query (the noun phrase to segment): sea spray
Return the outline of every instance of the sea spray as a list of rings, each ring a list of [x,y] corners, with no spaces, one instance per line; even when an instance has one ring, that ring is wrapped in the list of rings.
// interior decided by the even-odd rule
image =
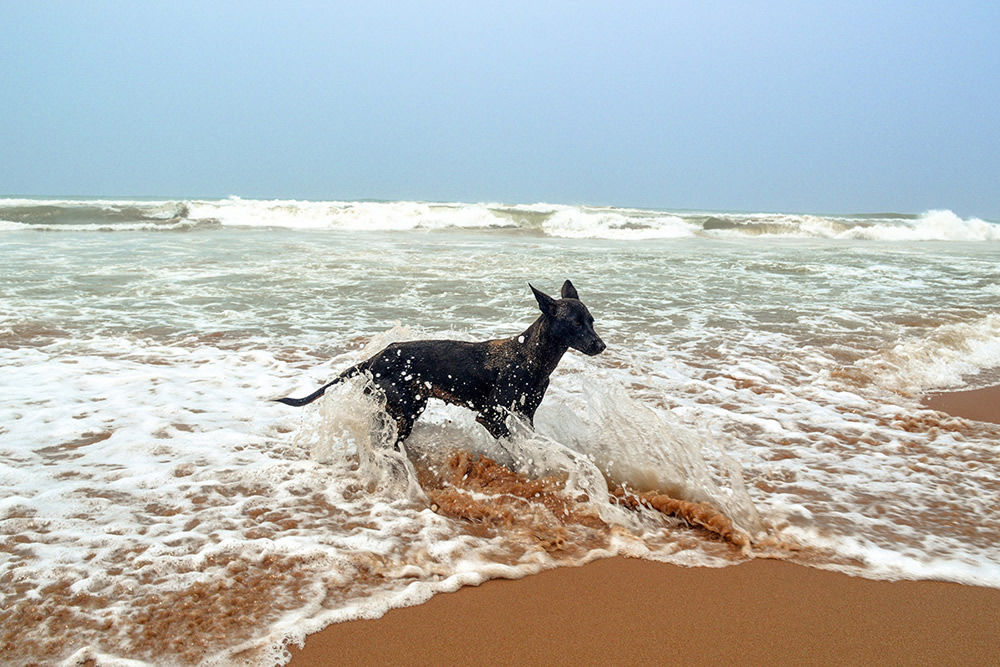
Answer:
[[[923,325],[920,330],[864,359],[858,361],[856,366],[877,385],[904,395],[918,395],[929,390],[959,386],[964,378],[999,370],[1000,366],[1000,314],[990,314],[984,317],[965,322]]]
[[[444,488],[421,490],[409,459],[389,445],[395,441],[395,429],[384,413],[371,381],[358,378],[334,388],[320,400],[314,425],[305,424],[296,441],[310,446],[313,459],[329,462],[334,455],[357,457],[359,474],[370,492],[389,497],[407,497],[416,502],[431,502],[433,508],[455,518],[477,521],[510,521],[508,511],[496,497],[475,501],[456,490],[470,487],[469,474],[496,476],[493,457],[506,461],[512,472],[504,486],[473,487],[477,493],[507,494],[539,481],[547,493],[566,498],[565,502],[587,504],[606,527],[616,525],[640,535],[644,531],[632,512],[649,510],[672,515],[716,533],[740,547],[763,537],[762,523],[747,492],[738,463],[723,453],[707,428],[700,432],[669,416],[660,415],[629,397],[617,382],[583,380],[587,415],[582,417],[563,405],[556,409],[560,418],[551,422],[570,445],[564,444],[511,415],[508,420],[511,436],[498,441],[485,437],[483,429],[472,420],[448,418],[446,424],[419,425],[407,448],[427,461],[434,458],[439,469],[469,469],[459,482],[444,476]],[[705,443],[717,448],[711,465],[703,454]],[[397,339],[400,332],[392,330],[378,340]],[[469,457],[479,456],[482,463],[471,464]],[[445,412],[466,411],[442,405]],[[537,535],[543,520],[532,529]]]
[[[313,460],[328,463],[338,456],[345,457],[352,452],[357,459],[358,474],[370,493],[392,497],[405,497],[416,503],[425,503],[426,499],[417,482],[417,477],[404,447],[395,448],[396,426],[384,411],[383,402],[370,378],[362,375],[350,379],[330,390],[318,401],[318,414],[314,421],[307,422],[296,436],[296,445],[308,447]]]
[[[701,426],[681,422],[668,411],[656,410],[629,396],[624,387],[614,379],[606,377],[586,377],[582,382],[584,404],[573,411],[565,405],[559,406],[557,414],[540,413],[545,429],[551,429],[572,448],[588,457],[605,476],[611,487],[620,486],[640,492],[652,491],[695,503],[707,503],[730,518],[742,531],[752,536],[762,532],[763,526],[747,489],[738,463],[724,452],[706,424]],[[715,449],[711,462],[705,455],[707,446]]]

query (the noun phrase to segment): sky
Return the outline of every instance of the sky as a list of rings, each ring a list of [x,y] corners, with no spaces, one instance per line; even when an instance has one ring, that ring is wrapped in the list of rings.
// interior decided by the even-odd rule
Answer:
[[[588,204],[683,209],[833,213],[953,211],[965,217],[1000,218],[1000,2],[845,1],[829,2],[661,2],[518,1],[400,2],[46,1],[0,0],[0,195],[217,197]]]

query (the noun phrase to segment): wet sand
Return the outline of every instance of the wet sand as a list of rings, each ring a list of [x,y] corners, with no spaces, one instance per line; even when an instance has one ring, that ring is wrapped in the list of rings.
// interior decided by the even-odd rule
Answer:
[[[924,403],[927,407],[956,416],[974,420],[1000,423],[1000,385],[983,389],[955,392],[932,394],[924,399]]]
[[[772,560],[760,560],[722,569],[686,568],[633,559],[613,558],[574,568],[560,568],[515,581],[497,580],[436,596],[421,606],[392,610],[379,620],[339,623],[309,637],[303,650],[293,648],[293,667],[336,664],[773,664],[934,664],[967,665],[1000,664],[1000,590],[931,581],[874,581]],[[1000,386],[991,389],[930,396],[925,402],[929,407],[962,417],[1000,423]]]

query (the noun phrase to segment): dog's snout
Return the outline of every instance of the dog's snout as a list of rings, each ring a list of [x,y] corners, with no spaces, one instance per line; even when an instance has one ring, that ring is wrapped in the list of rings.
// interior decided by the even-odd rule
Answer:
[[[598,338],[591,345],[589,351],[591,355],[595,355],[601,353],[606,349],[606,345],[602,340]]]

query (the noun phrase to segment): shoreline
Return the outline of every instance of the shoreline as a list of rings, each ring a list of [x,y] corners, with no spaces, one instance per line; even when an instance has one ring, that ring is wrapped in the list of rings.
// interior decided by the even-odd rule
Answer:
[[[966,419],[1000,424],[1000,385],[979,389],[948,392],[931,393],[923,398],[922,403],[928,408]]]
[[[552,569],[520,580],[490,580],[479,586],[437,595],[422,605],[391,610],[380,619],[339,623],[308,637],[304,649],[292,648],[292,667],[308,667],[330,664],[711,664],[993,664],[1000,658],[1000,636],[995,631],[1000,612],[1000,590],[934,581],[886,581],[865,579],[764,558],[724,568],[690,568],[617,556],[578,567]]]
[[[558,568],[517,580],[493,580],[434,597],[422,605],[390,610],[383,618],[334,624],[307,638],[304,648],[291,647],[291,667],[308,667],[330,664],[533,664],[546,663],[721,664],[927,664],[980,665],[1000,662],[1000,590],[938,581],[896,581],[872,580],[780,561],[760,559],[724,568],[690,568],[617,556],[578,567]],[[921,401],[925,407],[962,418],[1000,423],[1000,386],[976,390],[930,394]]]

